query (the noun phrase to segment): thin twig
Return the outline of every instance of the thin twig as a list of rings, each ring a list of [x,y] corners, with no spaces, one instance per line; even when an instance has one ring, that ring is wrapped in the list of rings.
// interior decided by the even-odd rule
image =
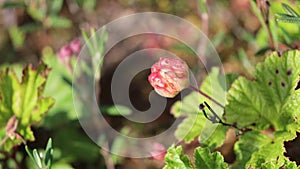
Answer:
[[[201,20],[201,29],[203,33],[207,36],[208,36],[209,26],[209,21],[208,23],[209,17],[207,11],[206,4],[207,6],[207,4],[206,0],[196,0],[198,1],[197,8],[197,12]],[[200,56],[198,56],[202,62],[205,61],[205,56],[207,40],[206,38],[201,38],[199,44],[198,49],[197,47],[197,51],[199,55]],[[199,5],[202,3],[202,6]],[[203,2],[200,2],[201,1]]]
[[[265,1],[266,7],[266,12],[265,21],[267,28],[268,37],[270,44],[270,48],[273,50],[275,50],[275,43],[272,35],[271,30],[269,19],[270,3],[268,0]]]
[[[270,3],[268,0],[262,0],[256,0],[258,6],[261,12],[264,17],[264,21],[266,26],[268,38],[270,45],[271,50],[275,50],[275,43],[272,35],[271,30],[269,19]],[[263,1],[263,5],[262,2],[262,1]]]
[[[207,1],[205,0],[196,0],[197,11],[199,18],[200,16],[201,24],[201,29],[204,35],[208,37],[209,31],[209,16],[207,10]],[[200,40],[197,49],[197,50],[200,66],[202,62],[202,64],[206,65],[206,61],[207,62],[205,57],[207,42],[207,38],[205,37],[200,37]],[[202,78],[198,77],[197,76],[197,80],[199,80]]]
[[[197,92],[203,96],[210,100],[219,106],[224,109],[225,107],[220,103],[216,100],[211,97],[196,87],[195,87],[191,85],[189,87],[193,90]]]
[[[115,169],[115,167],[113,161],[110,156],[109,152],[103,149],[100,150],[104,158],[107,169]],[[103,147],[106,147],[108,151],[108,144],[109,143],[105,142]]]

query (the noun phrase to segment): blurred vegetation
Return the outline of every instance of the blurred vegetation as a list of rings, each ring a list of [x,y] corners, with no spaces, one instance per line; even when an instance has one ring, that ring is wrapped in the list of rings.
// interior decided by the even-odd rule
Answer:
[[[35,73],[35,69],[42,60],[51,70],[48,75],[43,94],[36,92],[36,97],[54,98],[55,102],[48,103],[49,111],[41,112],[42,117],[33,117],[20,123],[19,127],[28,137],[17,140],[13,144],[9,143],[4,149],[0,148],[0,168],[33,168],[36,157],[28,156],[21,139],[27,141],[27,146],[41,153],[50,136],[53,140],[52,169],[86,168],[84,169],[105,168],[109,157],[117,168],[134,168],[145,169],[162,168],[165,164],[151,159],[128,159],[106,154],[94,143],[90,140],[81,128],[74,110],[72,98],[72,75],[65,65],[61,64],[57,58],[57,54],[62,47],[78,37],[82,44],[94,30],[122,16],[139,12],[153,11],[172,14],[183,18],[193,23],[199,28],[203,28],[203,21],[199,13],[198,0],[103,0],[99,1],[93,0],[0,0],[0,60],[1,74],[7,74],[7,79],[14,79],[16,84],[23,86],[29,85],[32,90],[41,86],[21,82],[21,78],[27,74],[22,75],[22,69],[28,64],[33,65],[24,71]],[[226,73],[237,73],[253,78],[254,68],[256,64],[264,59],[266,55],[273,51],[282,52],[291,49],[299,49],[300,45],[300,2],[291,0],[275,0],[269,1],[269,6],[258,0],[235,0],[227,1],[207,0],[207,11],[209,18],[207,35],[216,49],[222,61]],[[109,121],[115,121],[116,128],[123,132],[138,135],[142,131],[148,134],[156,133],[168,127],[175,118],[168,111],[176,99],[168,101],[168,108],[164,114],[151,125],[145,126],[138,124],[130,124],[119,116],[118,109],[128,114],[132,113],[125,106],[113,107],[110,94],[105,90],[110,84],[111,76],[115,66],[123,59],[122,55],[116,56],[111,60],[105,60],[111,67],[104,67],[101,71],[102,80],[98,79],[102,91],[99,97],[104,101],[102,109]],[[22,113],[15,111],[8,111],[14,109],[3,109],[0,105],[0,132],[1,140],[6,137],[6,128],[11,114],[15,114],[17,118],[21,118]],[[147,92],[135,92],[131,100],[141,107],[147,107],[149,103],[143,99],[148,97]],[[235,157],[230,143],[220,149],[226,162],[234,162]],[[183,52],[188,63],[193,64],[194,60],[190,51],[184,51],[184,47],[174,45],[169,49],[178,53]],[[299,164],[299,151],[292,153],[293,145],[288,143],[290,157]],[[151,86],[144,86],[145,82],[138,81],[136,87],[150,92]],[[192,153],[196,145],[190,140],[192,144],[183,147]],[[11,87],[2,85],[3,79],[0,79],[1,93]],[[122,141],[117,140],[113,147],[122,147]],[[46,67],[42,67],[40,71],[46,71]],[[143,37],[138,42],[144,41]],[[8,73],[4,70],[9,68]],[[14,107],[10,105],[6,107]]]

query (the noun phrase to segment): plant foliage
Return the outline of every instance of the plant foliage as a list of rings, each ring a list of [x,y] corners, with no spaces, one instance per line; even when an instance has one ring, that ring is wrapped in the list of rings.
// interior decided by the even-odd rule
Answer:
[[[165,165],[164,169],[224,169],[228,168],[228,164],[224,162],[223,156],[218,152],[211,153],[209,149],[210,148],[203,148],[199,147],[195,149],[194,153],[194,157],[195,161],[193,165],[188,155],[184,154],[184,153],[181,146],[175,147],[174,145],[169,148],[167,153],[165,157],[166,167]]]
[[[234,169],[247,168],[297,168],[297,165],[289,160],[285,155],[285,151],[284,142],[294,139],[300,130],[299,116],[300,110],[300,89],[296,89],[299,80],[300,70],[300,52],[295,50],[286,52],[281,55],[274,53],[266,58],[264,62],[258,64],[255,69],[254,78],[250,80],[241,76],[234,80],[227,93],[227,99],[225,108],[226,112],[224,116],[226,123],[234,124],[241,129],[247,129],[239,138],[234,147],[234,151],[236,155],[236,162],[229,167]],[[201,103],[201,100],[197,98],[196,92],[184,97],[183,101],[177,102],[172,109],[175,116],[179,116],[184,115],[188,116],[179,126],[175,134],[189,143],[196,137],[200,138],[207,129],[203,130],[206,119],[199,112],[197,105]],[[220,164],[217,166],[206,165],[206,162],[217,165],[217,161],[223,161],[218,155],[210,156],[206,149],[199,148],[195,150],[196,169],[200,165],[202,168],[226,168],[226,164]],[[202,146],[207,146],[212,149],[221,145],[225,137],[227,129],[220,125],[211,123],[211,125],[217,125],[216,129],[208,138],[208,143],[199,140]],[[179,162],[187,168],[189,163],[184,162],[181,148],[177,148],[171,147],[169,150],[165,160],[168,167],[172,166],[179,167]],[[218,71],[214,70],[207,79],[211,78],[213,82],[217,82]],[[174,161],[170,160],[174,153],[178,156],[178,160]],[[206,79],[200,88],[205,91],[204,87],[208,84]],[[186,136],[181,134],[186,130],[191,128]],[[195,121],[193,124],[192,119]]]
[[[45,64],[41,63],[36,67],[29,65],[23,69],[23,75],[21,81],[17,78],[15,72],[11,69],[7,69],[3,71],[0,71],[0,94],[1,98],[0,107],[0,117],[1,131],[7,131],[5,132],[1,132],[0,138],[7,141],[3,142],[5,150],[8,151],[12,148],[13,145],[21,143],[21,140],[26,141],[33,141],[34,137],[33,133],[31,129],[31,125],[41,121],[42,116],[45,114],[54,103],[53,99],[49,97],[43,97],[43,92],[49,70]],[[16,128],[9,133],[9,119]],[[8,135],[9,139],[5,139]]]
[[[209,100],[201,96],[197,92],[193,92],[180,101],[176,102],[173,106],[171,110],[172,114],[176,117],[186,117],[183,121],[178,127],[175,134],[178,139],[182,139],[186,142],[189,143],[197,137],[201,144],[210,148],[213,149],[222,145],[226,135],[226,132],[228,128],[219,124],[214,124],[208,121],[199,109],[199,104],[205,101],[210,102]],[[211,72],[207,77],[202,84],[200,89],[204,92],[211,96],[215,96],[221,104],[225,104],[225,91],[224,86],[219,83],[215,83],[212,85],[213,82],[218,82],[220,78],[224,78],[219,73],[219,68],[213,68]],[[221,117],[224,110],[217,105],[212,104],[212,108],[216,110],[216,113]]]

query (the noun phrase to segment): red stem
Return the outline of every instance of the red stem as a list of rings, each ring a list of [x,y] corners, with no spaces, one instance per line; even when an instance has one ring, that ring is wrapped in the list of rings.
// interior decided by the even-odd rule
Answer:
[[[199,93],[205,97],[213,102],[219,106],[224,109],[225,107],[220,103],[205,93],[203,92],[199,89],[198,88],[191,85],[189,87],[193,90]]]

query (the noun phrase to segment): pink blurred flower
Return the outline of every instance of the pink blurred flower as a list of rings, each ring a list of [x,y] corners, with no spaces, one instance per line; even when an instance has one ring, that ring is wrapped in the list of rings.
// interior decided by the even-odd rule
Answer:
[[[77,38],[75,39],[70,43],[70,47],[74,54],[78,54],[80,51],[82,46],[79,40]]]
[[[188,67],[186,63],[180,59],[178,58],[160,58],[160,60],[154,64],[151,68],[151,73],[148,78],[148,80],[158,94],[165,97],[171,98],[175,97],[178,93],[189,85],[189,76]]]
[[[159,161],[163,162],[164,160],[164,158],[167,152],[166,148],[161,144],[157,142],[153,142],[152,145],[152,151],[150,153],[153,159]]]
[[[79,40],[77,38],[70,42],[70,44],[66,45],[61,48],[57,54],[57,57],[60,62],[69,69],[70,73],[74,72],[73,71],[71,60],[71,57],[74,56],[78,55],[82,47],[82,46]]]
[[[57,54],[58,59],[63,63],[67,63],[70,59],[72,57],[73,53],[69,45],[65,45],[67,46],[63,46],[59,51]]]

